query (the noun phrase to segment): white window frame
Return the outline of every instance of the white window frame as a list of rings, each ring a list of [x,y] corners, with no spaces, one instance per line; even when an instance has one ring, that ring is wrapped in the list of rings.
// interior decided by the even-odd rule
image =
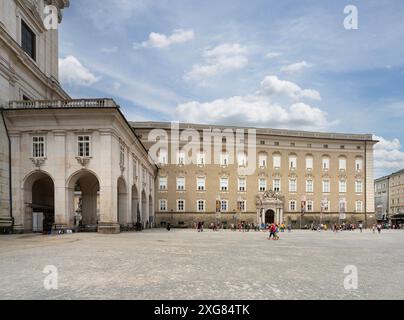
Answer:
[[[36,136],[32,136],[31,151],[32,158],[37,159],[46,158],[46,144],[47,146],[46,140],[46,136],[42,135],[34,135]],[[42,155],[36,155],[35,152],[35,146],[39,146],[42,145]],[[42,141],[33,141],[36,139],[42,139]]]
[[[180,151],[178,152],[177,153],[177,165],[185,165],[186,160],[186,156],[184,151]]]
[[[314,180],[312,179],[307,179],[306,182],[306,193],[313,193],[314,191]]]
[[[323,157],[322,160],[322,170],[330,170],[330,158],[326,157]]]
[[[206,191],[206,178],[204,177],[197,177],[197,182],[196,180],[197,186],[197,191]],[[202,182],[204,183],[199,183]]]
[[[165,148],[161,148],[159,151],[159,163],[163,165],[167,165],[168,163],[168,153],[166,149]]]
[[[185,212],[186,208],[185,210],[185,200],[183,199],[177,199],[176,202],[176,206],[177,212]],[[180,204],[182,201],[182,205],[183,207],[181,211],[180,207]]]
[[[247,200],[237,200],[237,208],[241,208],[240,212],[246,212],[246,206],[247,208],[246,201]],[[243,205],[240,205],[241,204]]]
[[[361,171],[363,168],[363,160],[361,158],[357,158],[355,161],[355,170],[357,171]]]
[[[343,157],[340,157],[339,160],[339,170],[346,170],[347,166],[347,159]]]
[[[347,191],[347,184],[346,180],[340,180],[339,183],[339,193],[346,193]]]
[[[229,155],[226,153],[221,153],[220,156],[220,165],[223,166],[228,166],[229,164]]]
[[[297,168],[297,156],[289,156],[289,169],[292,170],[296,170]]]
[[[166,177],[161,176],[163,177],[159,177],[159,190],[162,191],[166,191],[168,186],[168,177],[164,176]],[[162,183],[165,179],[165,184],[162,184]]]
[[[307,213],[308,212],[313,212],[314,210],[314,201],[312,200],[308,200],[306,204]],[[311,210],[310,208],[311,206]]]
[[[220,200],[220,208],[221,212],[228,212],[229,210],[228,204],[228,200]],[[224,205],[225,203],[225,207]]]
[[[179,191],[185,191],[186,189],[186,178],[182,176],[180,177],[176,177],[176,190]]]
[[[237,162],[239,167],[246,167],[247,165],[247,156],[245,152],[239,152],[237,158]]]
[[[86,134],[79,134],[81,135],[77,135],[76,144],[77,149],[76,151],[77,157],[82,158],[88,158],[92,156],[92,139],[91,135]],[[80,144],[83,144],[83,155],[80,155]],[[88,145],[88,156],[85,152],[85,147],[87,143]],[[82,140],[84,141],[80,141],[80,138],[88,138],[88,141]]]
[[[276,192],[281,192],[281,179],[274,179],[273,182],[273,191]]]
[[[227,177],[223,177],[221,178],[220,179],[220,183],[219,188],[220,186],[220,191],[224,192],[228,192],[229,190],[229,178]]]
[[[238,191],[241,192],[246,192],[247,190],[247,179],[244,177],[239,177],[238,180]],[[243,185],[244,183],[243,189],[241,189],[242,187],[241,183],[240,182],[240,181],[244,181]]]
[[[314,162],[314,158],[311,156],[307,156],[306,159],[306,170],[313,170]]]
[[[362,193],[363,191],[363,184],[362,180],[356,180],[355,183],[355,192],[358,193]]]
[[[167,199],[160,199],[159,202],[159,212],[167,212],[168,210],[168,203]]]
[[[355,212],[359,212],[359,213],[363,212],[363,202],[361,200],[357,200],[356,202],[355,200]]]
[[[330,193],[331,189],[331,185],[330,180],[326,179],[325,178],[322,182],[322,192],[325,193]],[[328,186],[328,188],[325,187]]]
[[[259,178],[258,181],[258,190],[261,192],[265,192],[267,189],[267,180],[264,178]]]
[[[297,179],[289,179],[289,192],[292,193],[296,193],[297,191]]]
[[[282,163],[281,155],[277,154],[273,155],[273,168],[276,169],[280,169],[281,167],[281,161]]]
[[[206,162],[206,154],[203,152],[199,152],[197,155],[197,165],[202,166],[204,166]]]
[[[198,199],[196,205],[197,212],[205,212],[206,210],[206,201],[203,199]],[[202,202],[202,207],[204,208],[200,209],[200,205]]]
[[[297,201],[295,200],[290,200],[289,203],[289,211],[294,212],[298,211],[297,210]],[[294,208],[292,208],[292,203],[294,206]]]
[[[266,168],[267,166],[267,155],[265,154],[261,154],[263,153],[259,154],[259,167],[262,168]]]

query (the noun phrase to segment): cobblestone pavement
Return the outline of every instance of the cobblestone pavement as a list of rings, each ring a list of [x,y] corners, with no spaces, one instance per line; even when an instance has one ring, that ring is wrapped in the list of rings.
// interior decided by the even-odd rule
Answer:
[[[293,231],[289,234],[281,233],[281,241],[266,241],[266,233],[260,232],[243,233],[228,231],[213,232],[209,230],[199,233],[193,230],[164,230],[156,229],[137,233],[124,233],[116,235],[78,234],[52,236],[32,235],[0,236],[0,299],[238,299],[404,299],[404,231],[383,231],[381,235],[366,231],[343,232],[336,234],[331,232]],[[58,280],[59,286],[57,290],[45,290],[43,284],[46,275],[42,271],[47,264],[58,267]],[[344,290],[344,269],[349,264],[358,268],[358,290]]]

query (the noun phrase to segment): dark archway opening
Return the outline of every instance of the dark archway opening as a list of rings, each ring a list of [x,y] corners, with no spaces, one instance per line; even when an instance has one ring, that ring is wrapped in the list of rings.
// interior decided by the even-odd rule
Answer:
[[[267,210],[265,214],[265,223],[270,223],[270,224],[275,222],[275,213],[274,211],[270,209],[271,210]]]

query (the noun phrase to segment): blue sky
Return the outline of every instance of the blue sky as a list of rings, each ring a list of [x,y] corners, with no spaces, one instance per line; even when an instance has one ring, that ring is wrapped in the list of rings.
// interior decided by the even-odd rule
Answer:
[[[268,127],[375,134],[381,140],[375,153],[375,177],[404,167],[404,153],[400,141],[404,141],[403,121],[404,117],[404,2],[399,0],[333,1],[286,0],[282,1],[259,0],[245,1],[227,0],[213,1],[169,0],[73,0],[70,7],[64,11],[64,18],[60,30],[60,79],[67,92],[73,97],[112,97],[118,102],[129,120],[179,121],[248,125]],[[346,30],[343,24],[345,17],[344,6],[354,4],[358,9],[358,30]]]

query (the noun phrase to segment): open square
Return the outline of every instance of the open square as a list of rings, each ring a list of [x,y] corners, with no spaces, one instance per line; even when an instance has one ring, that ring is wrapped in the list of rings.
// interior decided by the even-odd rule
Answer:
[[[402,276],[404,261],[402,247],[404,232],[384,229],[380,235],[369,230],[362,232],[356,231],[332,232],[296,231],[280,233],[280,241],[268,241],[265,232],[244,232],[224,230],[217,232],[173,229],[169,232],[161,228],[137,233],[124,233],[113,235],[90,233],[50,236],[32,234],[4,236],[0,244],[0,299],[238,299],[403,299],[404,280]],[[356,266],[358,273],[358,290],[348,290],[344,289],[344,268],[348,265]],[[58,273],[58,290],[46,290],[43,285],[47,275],[42,271],[49,265],[56,266]]]

